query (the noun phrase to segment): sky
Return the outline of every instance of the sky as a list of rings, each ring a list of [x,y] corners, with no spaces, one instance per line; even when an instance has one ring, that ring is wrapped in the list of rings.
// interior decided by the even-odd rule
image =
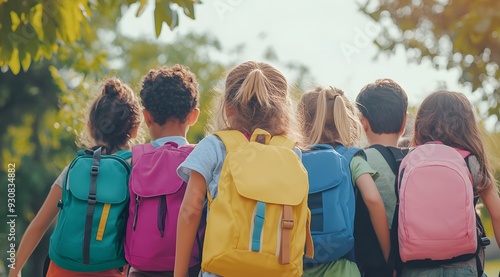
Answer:
[[[263,52],[268,46],[272,46],[280,61],[296,61],[305,65],[310,69],[316,84],[324,86],[333,86],[343,89],[353,101],[363,86],[380,78],[390,78],[399,83],[408,94],[410,105],[419,105],[425,96],[437,89],[440,83],[445,82],[448,89],[468,93],[467,89],[458,84],[458,71],[435,70],[429,62],[416,63],[408,62],[404,49],[398,49],[395,55],[389,56],[382,54],[376,59],[378,49],[371,41],[379,32],[377,25],[367,16],[360,12],[356,1],[322,0],[308,1],[286,0],[203,0],[203,4],[195,6],[196,19],[192,20],[184,15],[180,16],[180,25],[172,32],[165,24],[158,40],[174,44],[176,33],[203,32],[210,33],[219,39],[225,50],[244,42],[246,49],[238,58],[239,62],[250,60],[264,61]],[[119,25],[120,30],[128,36],[155,39],[153,13],[153,5],[150,4],[139,18],[135,17],[137,6],[128,10]],[[287,78],[291,78],[290,73],[281,68]]]

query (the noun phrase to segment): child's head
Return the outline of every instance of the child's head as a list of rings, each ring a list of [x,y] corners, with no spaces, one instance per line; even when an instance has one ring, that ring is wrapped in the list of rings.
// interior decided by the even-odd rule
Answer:
[[[164,67],[152,70],[144,77],[140,94],[144,109],[145,120],[148,126],[154,125],[165,126],[167,122],[176,122],[189,126],[195,124],[199,111],[197,108],[199,100],[198,84],[195,75],[187,68],[177,64],[170,68]]]
[[[111,78],[105,82],[100,95],[95,99],[90,108],[88,116],[88,133],[82,139],[85,146],[92,147],[97,145],[101,146],[105,146],[108,153],[114,152],[120,149],[128,148],[128,144],[129,140],[137,136],[137,131],[141,121],[139,104],[132,90],[127,85],[122,83],[119,79]]]
[[[425,98],[418,110],[415,121],[414,132],[414,136],[411,144],[415,146],[427,143],[433,141],[440,141],[446,145],[457,148],[467,150],[476,156],[481,166],[480,182],[480,186],[475,188],[478,194],[486,187],[494,183],[493,178],[489,170],[481,133],[476,122],[472,105],[464,95],[460,93],[447,91],[437,91]]]
[[[260,62],[248,61],[237,66],[230,71],[226,78],[225,89],[222,99],[222,105],[217,124],[216,129],[234,129],[251,135],[256,128],[260,128],[267,131],[272,135],[285,135],[295,140],[300,141],[300,137],[294,114],[293,102],[288,91],[287,81],[281,72],[274,67],[268,64]]]
[[[304,94],[299,103],[299,112],[302,118],[302,131],[306,145],[310,146],[318,143],[329,144],[334,144],[339,143],[345,146],[353,146],[358,143],[361,135],[361,125],[359,119],[359,112],[355,106],[351,103],[342,90],[332,87],[326,88],[318,87],[313,90]]]
[[[376,134],[395,134],[400,135],[403,133],[405,124],[408,104],[408,98],[405,92],[397,83],[390,79],[381,79],[369,84],[364,87],[358,95],[356,101],[358,108],[362,114],[364,119],[368,122],[372,132]]]

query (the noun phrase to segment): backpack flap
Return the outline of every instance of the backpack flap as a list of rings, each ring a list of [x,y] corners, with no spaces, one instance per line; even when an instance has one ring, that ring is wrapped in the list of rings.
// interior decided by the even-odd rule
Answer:
[[[186,159],[187,153],[180,151],[169,151],[173,148],[176,149],[178,148],[170,144],[166,144],[154,151],[146,153],[138,160],[134,166],[133,173],[131,179],[130,185],[132,192],[141,197],[154,197],[162,195],[168,195],[176,193],[182,186],[183,182],[177,174],[177,168],[179,165],[179,161]],[[135,171],[138,167],[141,171],[137,173],[141,178],[135,178]],[[154,181],[161,175],[162,181]],[[159,162],[161,166],[158,165]]]
[[[266,203],[295,206],[299,205],[305,198],[307,194],[308,186],[303,185],[308,183],[307,174],[304,174],[305,170],[298,162],[296,168],[275,166],[281,164],[294,164],[286,161],[289,160],[298,159],[297,155],[292,151],[287,149],[276,147],[270,147],[252,141],[253,147],[249,147],[236,152],[232,155],[229,167],[232,176],[237,190],[239,194],[247,198]],[[266,159],[257,159],[253,158],[256,151],[261,152],[268,152],[260,154],[261,157],[265,155]],[[245,160],[245,164],[238,163]]]
[[[332,148],[330,150],[326,149],[324,150],[312,151],[303,153],[303,165],[307,168],[309,181],[309,194],[319,193],[320,192],[337,187],[342,182],[342,176],[346,175],[345,169],[338,161],[338,159],[345,159]],[[335,174],[323,174],[326,172],[335,172]],[[310,179],[314,177],[314,181]]]
[[[121,162],[110,156],[107,158],[103,155],[99,168],[99,172],[101,172],[97,177],[97,183],[96,202],[102,203],[115,204],[121,203],[127,200],[128,193],[127,186],[123,185],[128,183],[129,171]],[[87,201],[88,200],[91,177],[92,157],[82,157],[73,164],[68,173],[67,187],[74,197],[83,201]],[[104,172],[107,174],[100,174]]]

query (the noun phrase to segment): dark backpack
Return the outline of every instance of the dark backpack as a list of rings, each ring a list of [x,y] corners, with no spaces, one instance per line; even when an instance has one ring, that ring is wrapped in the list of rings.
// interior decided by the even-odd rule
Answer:
[[[361,194],[357,190],[356,197],[356,205],[355,228],[354,232],[355,240],[355,249],[356,261],[361,271],[364,271],[365,268],[382,268],[386,267],[387,276],[392,276],[392,270],[389,270],[372,224],[367,206],[363,200]],[[389,165],[394,173],[397,177],[399,165],[408,152],[408,150],[391,147],[387,147],[380,145],[373,145],[369,148],[374,148],[382,155]],[[392,244],[392,236],[391,234],[391,246]]]

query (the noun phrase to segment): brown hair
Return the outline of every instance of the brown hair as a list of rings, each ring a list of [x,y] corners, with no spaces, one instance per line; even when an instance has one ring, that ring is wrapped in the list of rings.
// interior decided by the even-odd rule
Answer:
[[[153,120],[160,125],[166,124],[167,120],[175,119],[182,123],[186,121],[188,115],[197,107],[199,99],[198,86],[195,75],[186,67],[176,64],[170,68],[164,67],[150,70],[148,74],[144,77],[140,95],[144,108],[151,113]]]
[[[309,146],[320,143],[329,144],[341,144],[345,146],[353,146],[358,143],[361,135],[362,127],[359,118],[359,110],[351,103],[342,90],[332,87],[327,88],[317,87],[315,89],[304,94],[299,103],[299,112],[302,119],[302,131],[306,144]]]
[[[116,78],[111,78],[104,82],[101,94],[100,93],[91,105],[88,116],[88,128],[85,129],[80,140],[85,147],[104,146],[107,153],[112,153],[122,148],[126,148],[127,144],[132,137],[132,134],[139,125],[141,120],[139,104],[132,90],[125,84]]]
[[[422,103],[418,110],[415,121],[414,132],[414,136],[411,144],[414,146],[421,145],[433,141],[440,141],[444,144],[452,147],[470,151],[478,160],[480,165],[479,180],[475,186],[475,194],[479,195],[490,186],[495,184],[494,178],[489,167],[489,163],[485,151],[481,133],[476,122],[472,106],[466,97],[460,93],[448,91],[438,91],[429,95]]]
[[[292,100],[288,91],[287,81],[280,71],[267,63],[248,61],[237,66],[228,73],[225,84],[225,89],[222,99],[220,108],[215,118],[214,127],[215,130],[229,129],[234,129],[251,135],[256,128],[260,128],[267,131],[272,135],[284,135],[296,141],[300,144],[301,138],[294,114],[294,109]],[[232,111],[231,116],[226,116],[226,111]]]

